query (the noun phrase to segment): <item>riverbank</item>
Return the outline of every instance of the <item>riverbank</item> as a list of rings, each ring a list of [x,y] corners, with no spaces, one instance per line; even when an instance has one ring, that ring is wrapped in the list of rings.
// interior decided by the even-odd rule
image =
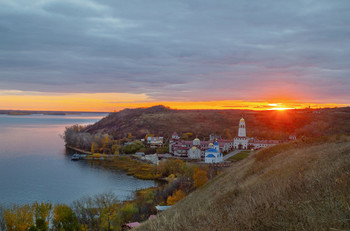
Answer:
[[[145,163],[143,163],[137,160],[127,156],[117,156],[113,158],[106,161],[94,160],[88,160],[94,162],[94,164],[96,164],[104,168],[113,170],[114,169],[120,169],[126,172],[128,176],[129,175],[133,175],[136,178],[146,180],[158,180],[161,176],[157,171],[157,167],[153,165]]]
[[[131,175],[138,179],[149,180],[156,180],[160,179],[161,175],[157,173],[157,166],[150,164],[141,162],[140,160],[134,159],[129,156],[121,156],[117,155],[114,157],[106,160],[90,159],[85,160],[88,161],[93,161],[93,163],[107,169],[120,169],[124,171],[129,175]],[[66,148],[70,149],[76,152],[82,153],[83,154],[92,155],[92,153],[88,151],[71,146],[66,144]]]

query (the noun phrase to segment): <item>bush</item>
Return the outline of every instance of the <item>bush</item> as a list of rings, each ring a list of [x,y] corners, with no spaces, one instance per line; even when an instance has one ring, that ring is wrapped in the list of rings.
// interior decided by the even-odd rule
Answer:
[[[167,204],[169,205],[173,205],[187,196],[186,195],[182,190],[177,190],[177,191],[167,198]]]
[[[123,153],[128,154],[134,154],[138,151],[143,147],[143,145],[141,141],[135,141],[131,144],[125,145],[122,149]]]
[[[198,188],[205,184],[208,180],[207,171],[204,170],[198,167],[197,166],[194,170],[193,179],[196,187]]]

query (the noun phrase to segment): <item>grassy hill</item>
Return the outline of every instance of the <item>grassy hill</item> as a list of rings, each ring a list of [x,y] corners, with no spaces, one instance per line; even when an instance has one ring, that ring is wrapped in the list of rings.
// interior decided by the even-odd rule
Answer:
[[[121,138],[125,137],[130,133],[138,138],[142,138],[149,133],[159,136],[169,137],[175,131],[181,134],[187,132],[193,132],[197,135],[202,136],[208,135],[212,133],[222,133],[225,128],[232,127],[240,119],[241,113],[240,111],[235,111],[229,115],[215,110],[202,111],[196,110],[174,110],[161,106],[156,106],[154,107],[148,108],[126,109],[122,111],[110,114],[105,118],[93,125],[88,127],[86,131],[94,133],[99,132],[105,132],[110,134],[117,138]]]
[[[149,220],[134,230],[199,230],[203,231],[224,230],[350,230],[350,137],[343,135],[304,140],[280,145],[265,149],[253,154],[246,159],[236,164],[176,204],[170,209],[157,215],[155,219]]]
[[[125,137],[130,133],[137,138],[142,138],[149,133],[159,136],[169,137],[176,130],[180,135],[186,132],[191,132],[201,139],[208,138],[209,134],[213,133],[224,138],[233,138],[237,133],[239,120],[243,114],[246,121],[247,131],[247,135],[262,139],[287,139],[290,134],[294,133],[299,136],[310,136],[327,135],[341,133],[350,133],[350,108],[346,108],[314,110],[263,111],[221,110],[174,110],[161,106],[157,106],[149,108],[126,109],[119,112],[111,113],[106,117],[85,129],[86,132],[95,133],[107,133],[118,139]]]

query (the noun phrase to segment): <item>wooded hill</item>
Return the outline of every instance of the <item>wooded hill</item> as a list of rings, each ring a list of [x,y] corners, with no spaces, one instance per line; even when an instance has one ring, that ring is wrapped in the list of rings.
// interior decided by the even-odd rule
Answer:
[[[226,110],[173,110],[160,105],[148,108],[126,109],[119,112],[110,113],[109,115],[98,122],[87,127],[83,132],[96,133],[107,133],[111,135],[116,139],[120,139],[126,137],[131,133],[135,138],[144,138],[146,134],[151,134],[168,138],[175,130],[180,136],[187,132],[193,133],[193,138],[208,139],[209,134],[215,134],[225,138],[232,138],[237,135],[239,119],[243,116],[246,120],[247,132],[247,136],[263,139],[288,139],[290,134],[295,134],[300,137],[303,136],[309,137],[342,133],[350,133],[350,107],[344,108],[311,110],[307,109],[301,110],[273,111]]]

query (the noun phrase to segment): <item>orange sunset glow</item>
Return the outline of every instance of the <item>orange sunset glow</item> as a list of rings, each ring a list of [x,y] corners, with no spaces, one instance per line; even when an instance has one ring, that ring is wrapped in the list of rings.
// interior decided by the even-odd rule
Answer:
[[[338,107],[347,106],[343,104],[321,103],[311,103],[292,101],[280,102],[272,101],[254,101],[232,100],[208,101],[157,101],[153,100],[144,94],[114,93],[105,93],[85,94],[81,93],[61,94],[32,92],[12,91],[2,91],[0,94],[1,109],[6,110],[44,110],[52,111],[56,110],[67,111],[100,111],[107,112],[118,111],[126,108],[149,107],[157,105],[163,105],[175,109],[218,109],[222,110],[229,109],[260,110],[277,110],[302,109],[310,106],[312,108]]]

